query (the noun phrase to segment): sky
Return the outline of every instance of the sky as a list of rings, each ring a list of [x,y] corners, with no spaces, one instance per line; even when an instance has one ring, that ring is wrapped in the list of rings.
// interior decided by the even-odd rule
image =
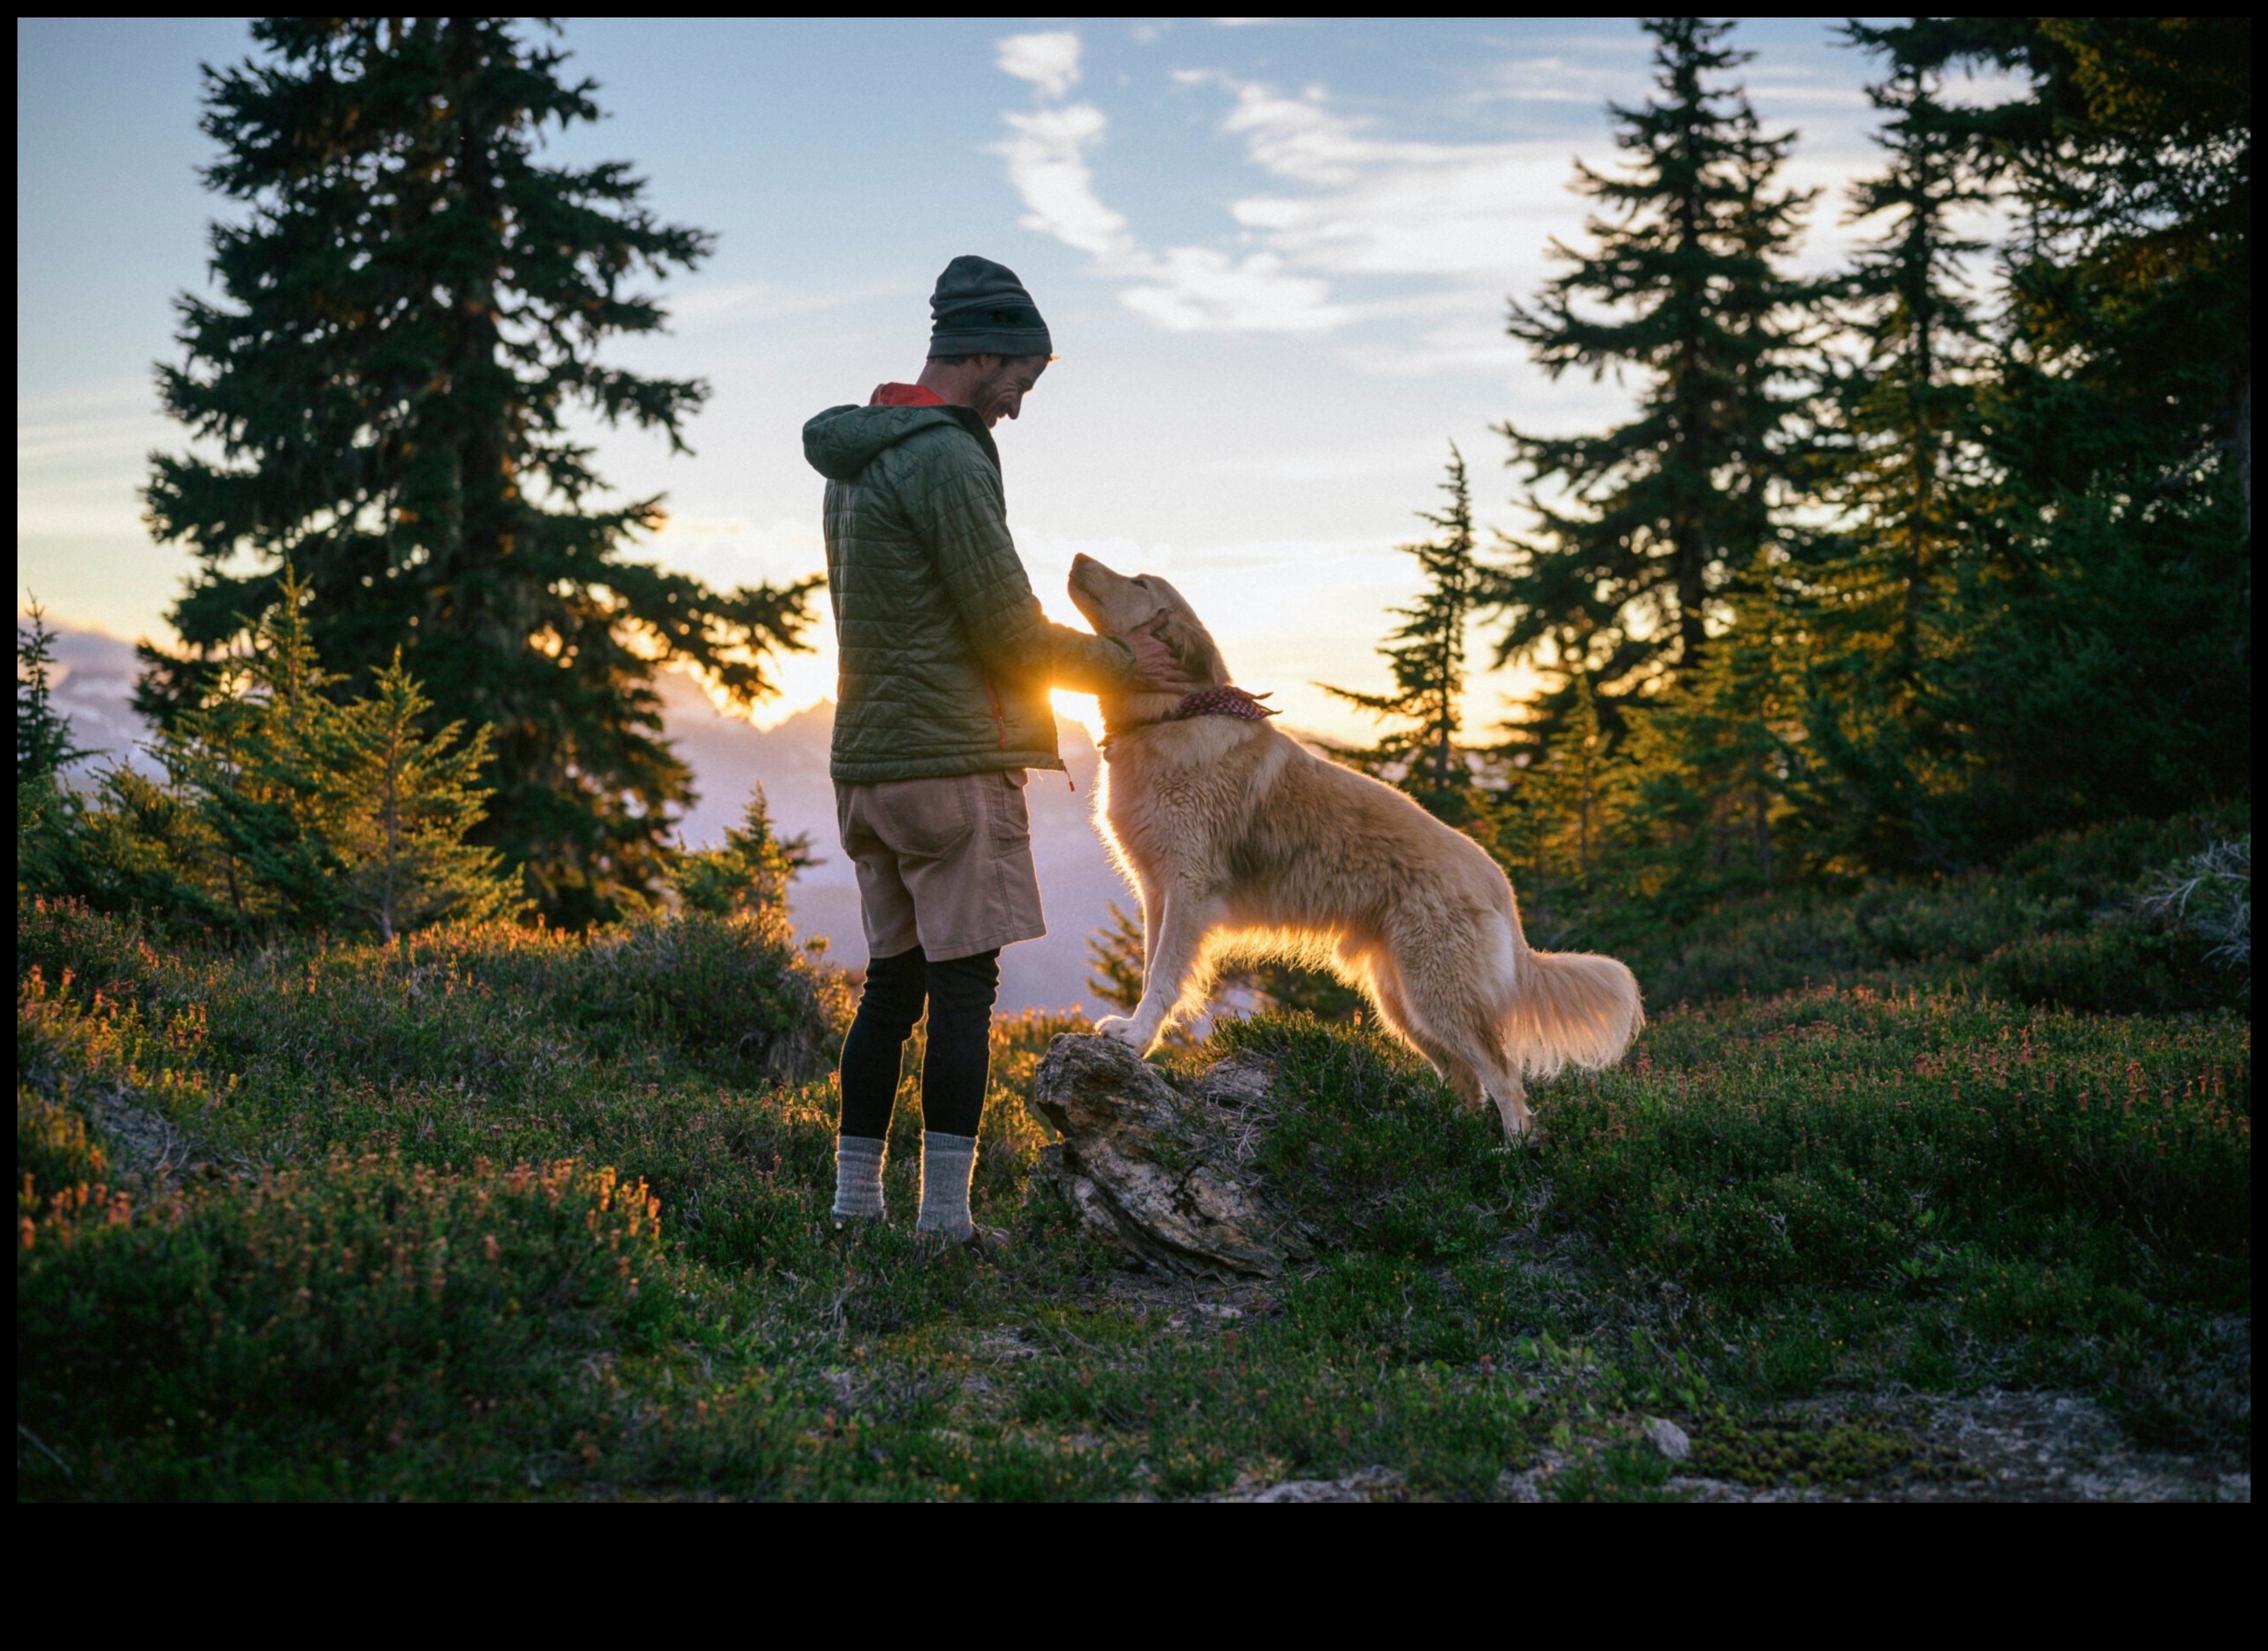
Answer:
[[[1647,95],[1646,40],[1631,20],[952,20],[574,22],[558,37],[608,114],[549,143],[560,161],[631,160],[659,216],[713,231],[715,254],[661,286],[671,330],[610,348],[621,366],[709,382],[686,457],[637,432],[596,431],[600,470],[624,497],[666,492],[670,522],[636,554],[728,585],[820,570],[821,481],[800,457],[803,421],[920,371],[934,276],[954,255],[975,251],[1014,268],[1049,319],[1059,359],[1001,441],[1012,530],[1050,614],[1075,623],[1062,583],[1074,554],[1173,579],[1213,629],[1240,683],[1274,693],[1291,726],[1361,740],[1371,726],[1313,684],[1387,687],[1376,644],[1417,582],[1401,544],[1422,534],[1452,441],[1468,458],[1484,525],[1521,525],[1498,422],[1543,433],[1602,428],[1630,406],[1615,381],[1548,380],[1503,332],[1507,297],[1527,297],[1551,273],[1550,242],[1582,243],[1587,203],[1569,190],[1574,163],[1614,164],[1609,104]],[[199,65],[240,62],[252,45],[240,19],[18,21],[18,586],[65,623],[160,640],[188,558],[148,539],[136,499],[151,451],[185,445],[156,409],[152,363],[174,358],[173,297],[206,288],[207,225],[229,207],[200,187]],[[1743,21],[1734,42],[1756,54],[1742,73],[1766,129],[1800,132],[1787,182],[1820,190],[1800,262],[1828,268],[1863,231],[1844,223],[1847,184],[1875,165],[1866,62],[1819,18]],[[833,652],[791,660],[767,723],[832,693]],[[1475,676],[1466,712],[1484,727],[1532,684],[1518,669]]]

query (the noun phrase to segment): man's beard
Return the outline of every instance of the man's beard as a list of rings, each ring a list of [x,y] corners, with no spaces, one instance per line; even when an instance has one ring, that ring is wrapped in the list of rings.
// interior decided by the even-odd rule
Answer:
[[[996,400],[1005,400],[999,393],[1010,375],[1012,363],[1005,363],[979,381],[971,392],[971,403],[981,417],[985,418],[988,425],[998,416],[993,405]]]

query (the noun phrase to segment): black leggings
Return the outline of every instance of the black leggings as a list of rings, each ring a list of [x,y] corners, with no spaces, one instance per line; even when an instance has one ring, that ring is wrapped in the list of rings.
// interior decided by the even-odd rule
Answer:
[[[841,1065],[841,1134],[880,1139],[888,1134],[904,1045],[927,1002],[929,1023],[921,1090],[924,1125],[928,1131],[974,1137],[978,1132],[988,1079],[990,1016],[998,985],[998,950],[932,963],[919,946],[901,954],[871,959],[859,1005],[843,1046]]]

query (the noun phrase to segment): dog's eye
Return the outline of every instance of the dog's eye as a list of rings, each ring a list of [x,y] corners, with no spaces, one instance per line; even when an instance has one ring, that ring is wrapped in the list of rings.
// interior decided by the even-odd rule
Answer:
[[[1146,577],[1143,576],[1137,576],[1130,582],[1135,587],[1146,590],[1148,586]]]

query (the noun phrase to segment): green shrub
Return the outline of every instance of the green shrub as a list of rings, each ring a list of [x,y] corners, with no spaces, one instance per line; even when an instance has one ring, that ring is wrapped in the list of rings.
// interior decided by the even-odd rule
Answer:
[[[2120,915],[2080,931],[2030,936],[2000,947],[1985,958],[1980,975],[1986,988],[2020,1002],[2113,1013],[2167,1013],[2214,1007],[2226,1000],[2228,982],[2209,959],[2205,942],[2183,931],[2157,929]]]
[[[1248,1021],[1225,1021],[1192,1060],[1239,1057],[1266,1060],[1277,1074],[1256,1161],[1269,1182],[1326,1246],[1389,1257],[1458,1258],[1479,1253],[1493,1244],[1521,1185],[1520,1167],[1501,1152],[1501,1125],[1492,1108],[1484,1112],[1462,1106],[1424,1062],[1402,1046],[1366,1029],[1329,1025],[1303,1012],[1272,1011]]]
[[[1621,1259],[1753,1305],[1791,1286],[1908,1288],[1930,1279],[1929,1258],[1951,1244],[1979,1243],[1999,1253],[2058,1254],[2101,1265],[2107,1283],[2152,1271],[2161,1290],[2176,1279],[2200,1302],[2229,1302],[2250,1245],[2249,1033],[2233,1020],[2195,1024],[2091,1020],[1952,996],[1910,997],[1823,988],[1766,1002],[1726,1004],[1665,1017],[1622,1069],[1548,1086],[1541,1112],[1551,1138],[1543,1155],[1562,1220],[1583,1222]],[[2125,1233],[2097,1256],[2077,1251],[2073,1233]]]
[[[532,1448],[567,1449],[601,1425],[602,1405],[572,1402],[582,1354],[619,1344],[664,1311],[657,1204],[644,1186],[566,1162],[444,1175],[389,1157],[335,1156],[314,1166],[147,1199],[98,1184],[42,1189],[38,1214],[19,1217],[17,1302],[19,1419],[52,1454],[25,1458],[18,1492],[107,1497],[323,1495],[388,1486],[506,1489],[514,1458]]]

